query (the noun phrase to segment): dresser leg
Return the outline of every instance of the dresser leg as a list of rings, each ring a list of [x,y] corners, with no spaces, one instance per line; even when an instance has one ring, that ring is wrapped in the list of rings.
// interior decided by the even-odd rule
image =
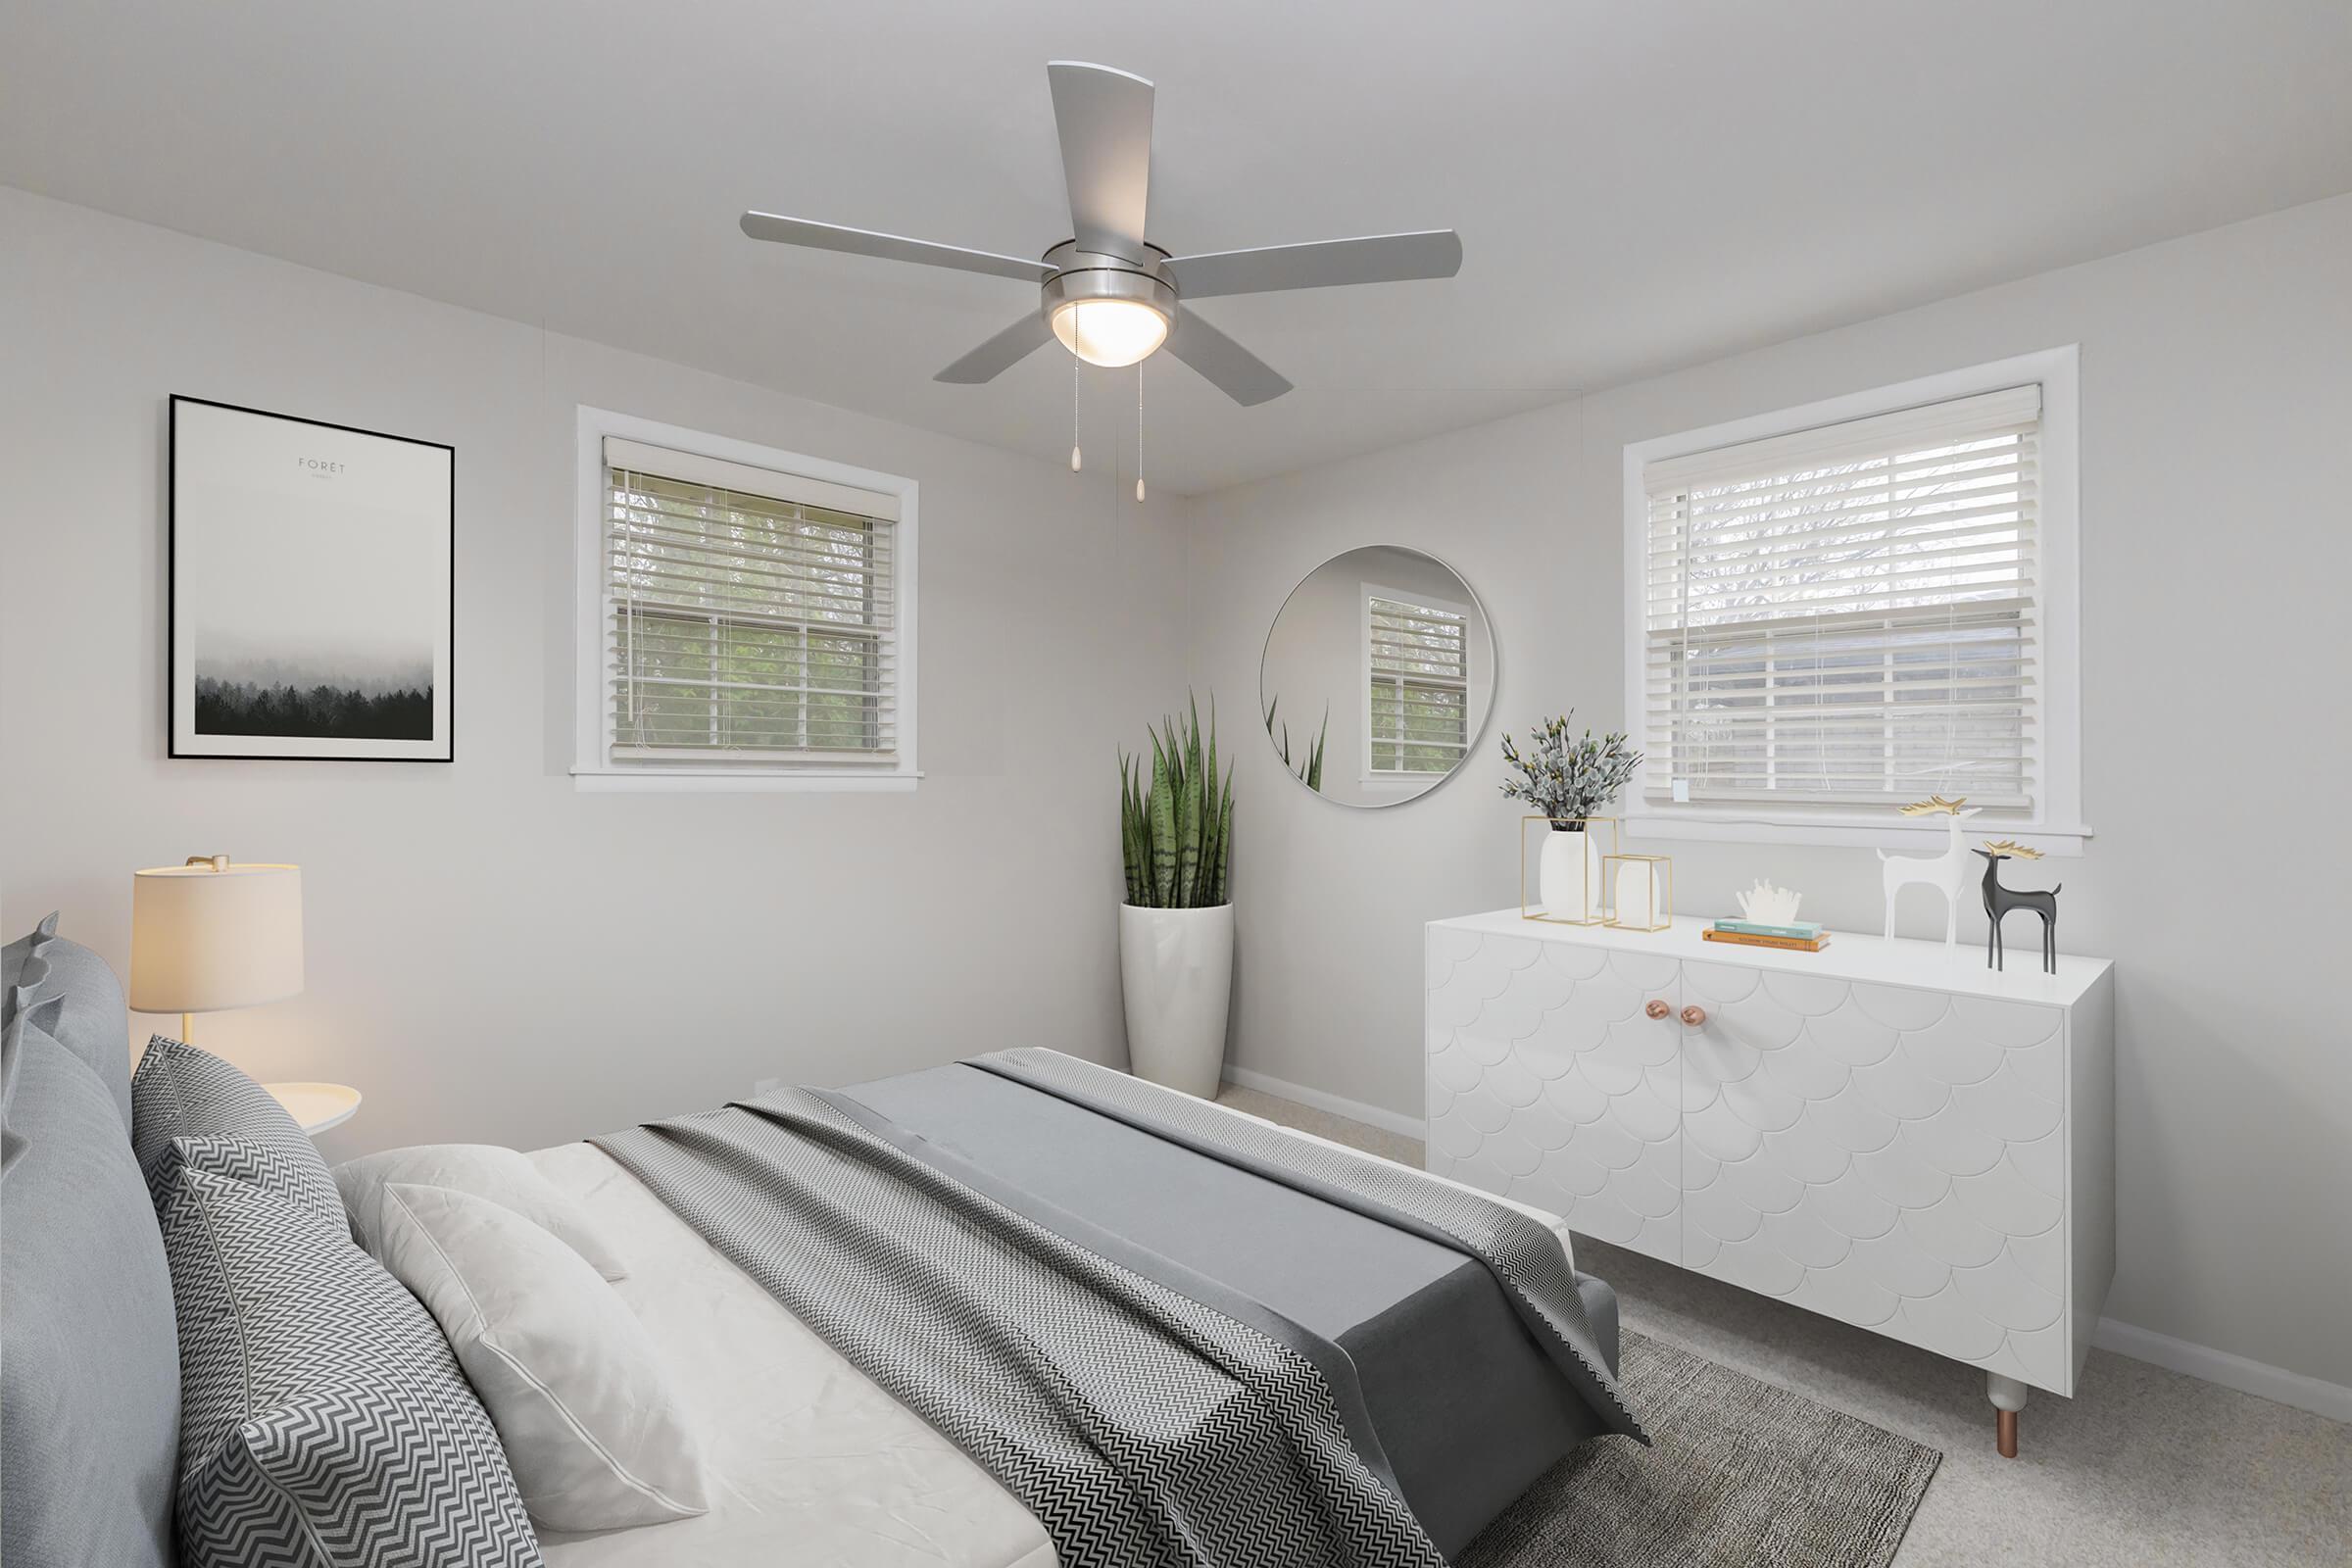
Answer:
[[[1987,1396],[1996,1409],[1996,1448],[2001,1457],[2014,1459],[2018,1452],[2018,1413],[2027,1401],[2029,1387],[2018,1380],[1996,1373],[1987,1373]]]

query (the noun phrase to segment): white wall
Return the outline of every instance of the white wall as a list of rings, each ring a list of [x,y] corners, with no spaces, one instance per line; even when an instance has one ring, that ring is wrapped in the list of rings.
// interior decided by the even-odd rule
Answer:
[[[2085,808],[2096,834],[2083,858],[2044,863],[2064,884],[2062,945],[2119,962],[2120,1269],[2108,1311],[2129,1324],[2340,1384],[2352,1384],[2352,1046],[2341,996],[2339,913],[2352,831],[2335,798],[2352,767],[2342,699],[2352,547],[2352,196],[2328,201],[1736,358],[1454,434],[1197,500],[1192,520],[1195,680],[1223,692],[1249,684],[1266,624],[1289,585],[1333,552],[1375,541],[1422,547],[1453,563],[1487,602],[1498,643],[1497,723],[1518,730],[1569,706],[1599,728],[1621,720],[1621,448],[1627,443],[2066,343],[2082,344]],[[1242,751],[1236,875],[1240,940],[1232,1060],[1244,1069],[1418,1115],[1422,922],[1514,903],[1516,811],[1497,797],[1492,737],[1486,759],[1425,800],[1388,812],[1342,811],[1288,786],[1262,746]],[[1808,916],[1862,930],[1880,924],[1877,862],[1864,851],[1671,843],[1685,912],[1728,912],[1731,890],[1761,874],[1804,892]],[[1937,937],[1922,900],[1904,926]]]
[[[1134,505],[1107,462],[1081,476],[1012,456],[0,188],[0,529],[1,930],[13,935],[59,906],[66,931],[124,966],[130,869],[214,852],[305,864],[308,993],[282,1005],[199,1019],[198,1035],[261,1077],[348,1080],[368,1097],[359,1118],[327,1139],[329,1157],[419,1140],[479,1139],[532,1147],[717,1102],[765,1075],[837,1084],[1017,1043],[1122,1060],[1115,956],[1117,747],[1184,695],[1173,507]],[[898,795],[577,795],[569,781],[574,408],[582,402],[913,477],[921,482],[920,788]],[[165,416],[173,391],[448,442],[457,448],[456,762],[444,765],[169,760],[164,757]]]

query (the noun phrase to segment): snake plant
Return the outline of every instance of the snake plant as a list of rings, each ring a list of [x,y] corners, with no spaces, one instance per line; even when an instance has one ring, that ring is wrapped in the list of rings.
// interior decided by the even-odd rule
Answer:
[[[1184,908],[1219,906],[1229,903],[1233,794],[1230,762],[1221,783],[1218,778],[1213,703],[1205,749],[1195,701],[1181,732],[1174,716],[1152,733],[1152,756],[1148,770],[1142,757],[1120,753],[1122,852],[1128,904],[1139,906]]]
[[[1282,723],[1280,736],[1276,736],[1276,715],[1279,706],[1279,694],[1265,708],[1265,724],[1269,738],[1274,740],[1283,764],[1312,790],[1320,793],[1326,741],[1328,734],[1329,710],[1327,706],[1320,732],[1307,756],[1293,761],[1288,721]]]

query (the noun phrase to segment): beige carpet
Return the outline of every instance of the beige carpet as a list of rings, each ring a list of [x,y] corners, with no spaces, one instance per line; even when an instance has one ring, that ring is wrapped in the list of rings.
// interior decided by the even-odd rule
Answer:
[[[2334,1568],[2352,1564],[2352,1427],[2094,1348],[2075,1399],[2035,1395],[2023,1415],[2021,1458],[1999,1459],[1982,1375],[1969,1367],[1627,1251],[1582,1242],[1577,1262],[1617,1288],[1627,1328],[1812,1398],[1943,1452],[1943,1461],[1893,1561],[1893,1568],[1984,1568],[1985,1564],[2064,1565],[2069,1568]],[[1223,1098],[1241,1108],[1418,1165],[1418,1143],[1264,1096],[1229,1089]]]

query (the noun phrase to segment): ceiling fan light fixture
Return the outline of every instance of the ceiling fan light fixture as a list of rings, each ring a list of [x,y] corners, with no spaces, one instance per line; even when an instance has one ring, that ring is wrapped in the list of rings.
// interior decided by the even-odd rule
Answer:
[[[1141,300],[1114,298],[1065,300],[1054,308],[1050,319],[1055,338],[1078,359],[1102,368],[1121,368],[1137,364],[1158,350],[1167,339],[1170,323],[1167,316],[1153,305]]]
[[[1179,300],[1454,276],[1462,264],[1461,240],[1450,230],[1429,230],[1180,255],[1148,240],[1154,89],[1150,79],[1103,65],[1060,59],[1047,67],[1073,232],[1035,260],[758,211],[745,212],[739,227],[754,239],[955,270],[1036,284],[1041,305],[939,371],[934,380],[966,386],[989,382],[1054,338],[1080,362],[1112,368],[1138,365],[1162,347],[1242,407],[1253,406],[1289,392],[1293,384],[1197,314],[1176,333]]]

